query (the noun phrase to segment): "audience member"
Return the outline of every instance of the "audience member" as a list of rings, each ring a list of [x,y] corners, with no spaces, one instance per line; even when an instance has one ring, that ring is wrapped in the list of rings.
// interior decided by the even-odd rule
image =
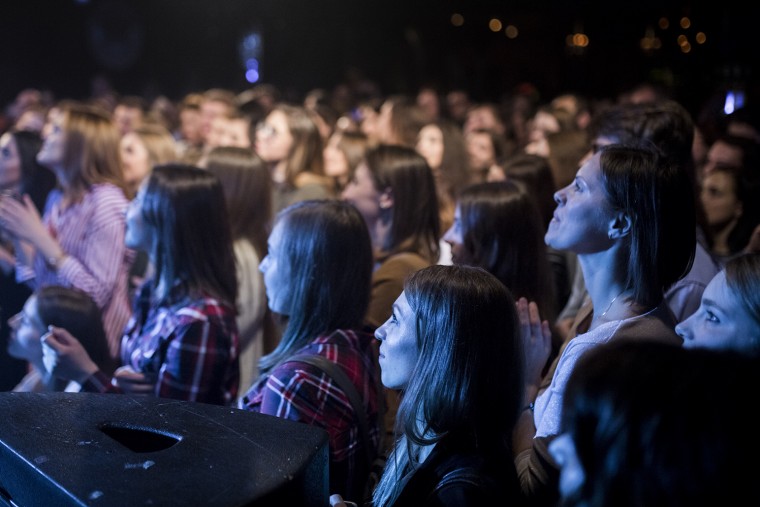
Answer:
[[[717,166],[703,176],[700,200],[705,213],[707,238],[713,256],[721,265],[731,258],[742,253],[749,244],[754,231],[760,224],[760,203],[757,198],[760,193],[760,167],[730,166]]]
[[[567,380],[581,355],[602,343],[627,339],[658,341],[680,346],[683,340],[674,333],[675,321],[663,298],[664,291],[689,270],[694,254],[696,226],[693,196],[687,175],[677,164],[661,157],[655,149],[610,145],[603,148],[580,167],[574,184],[555,193],[558,206],[545,238],[548,246],[576,251],[593,307],[593,319],[587,332],[578,335],[564,345],[545,378],[552,377],[547,387],[542,377],[551,348],[551,335],[548,322],[539,320],[539,310],[535,304],[520,298],[518,310],[523,326],[526,354],[525,400],[527,405],[520,418],[515,432],[514,453],[524,492],[538,504],[550,503],[556,495],[556,469],[546,451],[546,442],[559,433],[560,413]]]
[[[192,166],[170,164],[154,167],[127,210],[125,243],[127,247],[147,251],[155,273],[140,289],[134,303],[134,314],[125,328],[121,344],[121,365],[112,378],[91,359],[71,331],[55,326],[42,338],[47,371],[54,376],[78,382],[86,392],[109,392],[153,395],[159,397],[229,406],[236,399],[238,383],[238,335],[235,317],[237,287],[233,246],[223,192],[219,179],[208,171]]]
[[[269,239],[268,253],[261,265],[270,310],[284,318],[285,326],[282,338],[276,349],[260,361],[260,376],[239,402],[240,408],[297,421],[324,429],[329,435],[330,459],[329,466],[330,490],[356,499],[362,492],[368,476],[367,450],[360,434],[358,418],[368,418],[369,436],[374,452],[378,441],[378,374],[371,336],[361,330],[369,298],[372,266],[372,251],[368,231],[361,216],[352,205],[336,200],[308,200],[293,204],[279,213]],[[342,370],[359,393],[365,413],[355,413],[349,398],[336,381],[319,367],[299,359],[300,354],[328,360]]]
[[[256,134],[255,151],[269,166],[273,184],[273,211],[277,212],[294,203],[303,200],[330,198],[334,196],[334,188],[331,179],[324,175],[323,158],[323,141],[315,123],[303,107],[280,103],[273,108],[264,121],[257,127]]]
[[[397,440],[372,499],[374,506],[456,505],[460,506],[523,505],[509,445],[511,430],[519,413],[521,401],[522,357],[515,303],[509,291],[493,276],[479,268],[455,266],[431,266],[415,273],[406,282],[402,293],[393,305],[393,315],[374,333],[378,340],[383,384],[388,388],[403,390],[404,396],[396,420]],[[340,505],[341,498],[331,497],[332,505]]]
[[[22,202],[12,199],[1,199],[0,204],[0,224],[13,239],[16,259],[16,279],[35,288],[53,284],[80,288],[89,294],[103,311],[103,318],[112,356],[118,356],[121,333],[131,313],[128,297],[128,271],[135,254],[124,246],[125,211],[128,204],[119,157],[119,135],[109,115],[98,108],[77,104],[68,104],[54,117],[53,126],[36,158],[56,175],[60,188],[51,192],[42,220],[31,198],[25,196]]]
[[[439,258],[440,227],[435,183],[432,172],[422,156],[412,148],[382,144],[368,150],[364,161],[357,167],[352,180],[343,192],[343,199],[357,207],[368,227],[374,251],[375,266],[372,278],[371,295],[365,323],[373,331],[390,317],[393,303],[402,292],[404,282],[408,276],[420,269],[436,263]],[[392,428],[399,400],[396,391],[385,389],[386,416],[384,426],[386,432],[382,449],[384,453],[393,446]]]
[[[613,143],[623,143],[650,142],[655,144],[669,160],[677,164],[689,180],[689,187],[697,191],[691,150],[693,143],[694,125],[688,112],[677,102],[669,100],[654,103],[634,104],[620,104],[603,110],[593,118],[589,129],[592,142],[592,151],[598,151],[602,146]],[[706,241],[702,241],[702,207],[696,198],[697,238],[694,261],[689,273],[666,289],[665,298],[677,321],[683,320],[698,308],[702,292],[719,268],[706,248]],[[590,309],[581,271],[576,270],[572,293],[560,315],[557,329],[568,337],[576,333],[583,332],[589,327]]]
[[[120,150],[122,167],[124,175],[124,180],[129,190],[130,197],[135,195],[140,185],[154,166],[178,161],[177,144],[170,132],[160,124],[144,123],[123,135],[120,142]]]
[[[360,131],[336,131],[330,137],[323,150],[323,159],[325,175],[333,179],[337,193],[341,192],[347,185],[358,165],[363,159],[368,146],[368,137]]]
[[[393,144],[411,147],[415,147],[420,129],[428,122],[423,110],[418,106],[413,98],[402,94],[388,96],[380,108],[377,124],[376,138],[372,140],[376,143]]]
[[[52,172],[38,163],[36,157],[42,144],[40,136],[37,132],[11,130],[0,135],[0,199],[7,197],[14,198],[28,194],[40,214],[44,213],[44,208],[47,197],[56,184],[56,177]],[[0,228],[0,322],[20,311],[32,291],[26,284],[18,284],[15,279],[15,258],[12,238]],[[24,373],[26,364],[11,358],[6,354],[6,344],[9,338],[9,326],[0,326],[0,390],[10,389]]]
[[[468,157],[466,144],[460,128],[449,120],[439,120],[427,124],[420,130],[416,146],[416,150],[424,157],[433,172],[438,194],[440,216],[442,231],[447,229],[453,224],[455,203],[458,193],[470,183],[470,172],[468,168]]]
[[[82,336],[82,347],[102,371],[111,373],[115,367],[115,362],[110,356],[108,344],[103,327],[100,310],[91,297],[81,290],[62,286],[51,285],[40,288],[28,298],[22,310],[8,320],[8,325],[12,330],[8,348],[9,355],[29,362],[30,370],[13,390],[17,392],[36,392],[57,391],[78,392],[82,386],[75,382],[67,382],[48,374],[44,364],[41,337],[48,332],[49,326],[63,327],[78,336]]]
[[[453,263],[481,267],[501,281],[517,299],[523,297],[536,302],[549,321],[553,323],[556,312],[552,272],[548,260],[544,238],[546,231],[541,221],[541,217],[534,200],[519,184],[511,181],[474,184],[464,189],[457,200],[454,223],[444,236],[445,240],[451,244]]]
[[[145,118],[147,111],[147,105],[145,99],[139,96],[131,95],[119,98],[113,110],[113,121],[117,128],[121,137],[130,132],[142,124]]]
[[[474,183],[483,182],[489,180],[489,172],[501,161],[509,155],[505,142],[502,136],[493,130],[487,129],[475,129],[465,134],[466,145],[469,158],[469,168],[471,172],[470,180]]]
[[[676,326],[676,331],[684,340],[684,347],[691,348],[732,349],[739,352],[760,355],[760,254],[753,253],[738,256],[727,262],[724,269],[715,275],[704,291],[699,309],[687,319]]]
[[[220,179],[230,222],[238,284],[237,309],[237,324],[240,341],[240,368],[239,393],[244,393],[258,376],[258,363],[264,353],[266,322],[272,316],[268,315],[263,276],[259,270],[261,260],[267,255],[267,243],[271,222],[272,185],[269,173],[263,161],[250,150],[238,147],[219,147],[211,150],[205,160],[205,168]]]
[[[557,189],[548,160],[544,157],[522,153],[509,158],[502,164],[506,179],[515,181],[522,185],[530,196],[534,198],[541,216],[541,223],[544,234],[548,229],[556,205],[553,195]],[[557,250],[547,245],[546,252],[552,272],[554,284],[554,307],[557,312],[564,307],[571,293],[573,278],[577,265],[577,257],[573,252]],[[553,334],[553,338],[561,340],[561,336]]]
[[[747,465],[747,457],[760,453],[760,440],[756,431],[742,431],[760,424],[758,412],[727,408],[740,406],[753,396],[760,379],[759,361],[735,353],[684,349],[656,343],[638,342],[602,346],[582,357],[568,382],[562,416],[562,434],[550,444],[550,451],[561,468],[560,489],[565,506],[634,507],[646,506],[681,507],[725,505],[753,505],[760,501],[754,467]]]

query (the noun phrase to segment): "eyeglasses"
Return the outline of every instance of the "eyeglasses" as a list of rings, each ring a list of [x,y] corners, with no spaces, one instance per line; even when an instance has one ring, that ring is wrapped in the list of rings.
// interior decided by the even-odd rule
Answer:
[[[275,128],[265,122],[259,122],[256,127],[256,133],[264,138],[270,138],[276,136],[277,132]]]

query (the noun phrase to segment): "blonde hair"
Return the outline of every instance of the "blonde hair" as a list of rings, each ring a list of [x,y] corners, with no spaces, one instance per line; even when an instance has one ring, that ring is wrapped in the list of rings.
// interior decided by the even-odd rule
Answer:
[[[100,107],[76,103],[65,104],[63,111],[63,121],[62,125],[64,138],[63,159],[63,173],[65,181],[60,183],[78,199],[92,184],[105,183],[112,183],[126,192],[126,188],[121,167],[119,147],[120,135],[109,113]]]

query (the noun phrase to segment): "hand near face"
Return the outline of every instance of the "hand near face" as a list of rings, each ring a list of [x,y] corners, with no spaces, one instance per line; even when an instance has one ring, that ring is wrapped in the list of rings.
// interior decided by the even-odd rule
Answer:
[[[23,195],[23,202],[19,202],[13,198],[7,197],[0,198],[0,225],[15,238],[28,241],[36,245],[38,242],[37,238],[49,235],[34,204],[28,195]]]
[[[56,377],[82,383],[99,369],[89,356],[82,344],[65,329],[49,325],[49,331],[41,337],[43,353],[43,362],[48,373]]]
[[[526,384],[538,386],[541,381],[541,375],[551,352],[551,331],[547,320],[540,321],[539,309],[535,302],[530,302],[522,296],[517,302],[517,311],[519,320],[525,358],[525,374]]]

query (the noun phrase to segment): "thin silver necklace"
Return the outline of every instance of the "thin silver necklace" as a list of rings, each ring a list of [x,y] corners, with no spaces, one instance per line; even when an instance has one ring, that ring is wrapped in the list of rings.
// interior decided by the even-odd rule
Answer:
[[[610,309],[612,305],[616,300],[618,297],[624,293],[626,289],[623,289],[622,291],[611,300],[605,311],[601,314],[599,318],[604,318],[607,313]]]

